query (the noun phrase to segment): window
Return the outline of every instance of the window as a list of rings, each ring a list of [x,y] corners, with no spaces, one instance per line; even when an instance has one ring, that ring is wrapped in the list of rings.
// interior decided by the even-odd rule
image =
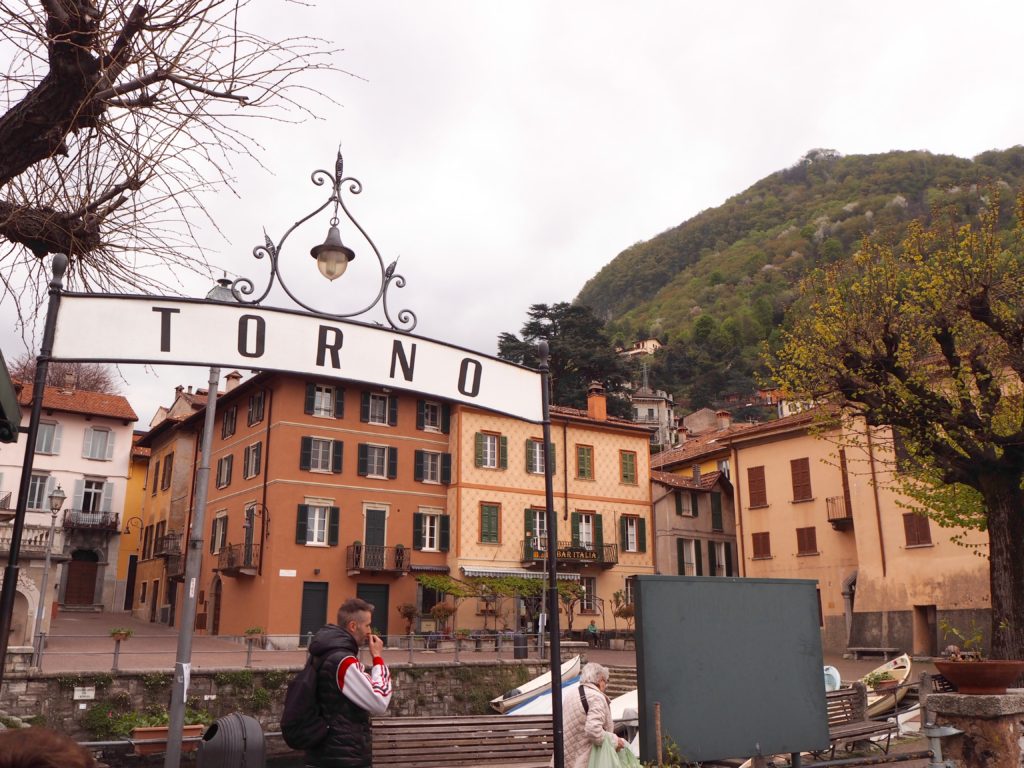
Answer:
[[[143,559],[148,559],[152,556],[153,540],[153,534],[154,530],[152,525],[147,525],[144,530],[143,535],[143,553],[142,555]]]
[[[264,417],[265,391],[261,390],[254,393],[249,397],[247,419],[247,424],[251,426],[262,421]]]
[[[756,532],[752,534],[753,559],[764,559],[771,558],[770,532]]]
[[[233,405],[225,409],[222,419],[221,439],[226,439],[232,436],[236,430],[237,406]]]
[[[544,474],[544,458],[543,441],[532,439],[527,439],[525,445],[526,469],[527,473],[540,474]]]
[[[482,503],[480,506],[480,543],[500,543],[500,507],[495,504]]]
[[[30,478],[28,493],[27,508],[34,510],[49,510],[48,496],[54,485],[49,475],[43,474],[33,474]]]
[[[623,551],[628,552],[646,552],[646,531],[645,520],[639,517],[633,516],[622,516],[620,519],[620,544]]]
[[[700,542],[693,539],[681,538],[677,538],[677,549],[678,571],[679,575],[692,576],[697,576],[701,575],[700,547]]]
[[[305,397],[304,410],[306,414],[327,418],[344,418],[344,388],[323,384],[307,383]]]
[[[163,468],[160,485],[161,490],[165,490],[170,487],[172,478],[174,453],[173,452],[166,455],[163,462]]]
[[[682,490],[676,489],[674,493],[675,506],[677,515],[696,517],[698,513],[698,494],[693,491]]]
[[[160,461],[158,460],[154,463],[152,485],[151,495],[155,496],[158,490],[158,481],[160,477]]]
[[[589,548],[593,546],[594,540],[594,515],[589,513],[579,513],[577,520],[578,532],[574,539],[574,545]]]
[[[930,533],[929,521],[927,516],[911,512],[903,514],[903,518],[906,541],[906,546],[910,547],[915,546],[924,546],[932,544]]]
[[[719,492],[713,492],[710,494],[711,508],[712,530],[716,532],[724,532],[723,522],[722,499],[722,494]]]
[[[247,479],[260,475],[261,466],[262,443],[258,442],[245,448],[243,460],[244,467],[243,476]]]
[[[309,436],[305,436],[301,438],[300,451],[300,469],[319,472],[341,473],[343,464],[343,441]]]
[[[443,454],[438,452],[417,450],[414,455],[414,480],[429,483],[450,483],[451,469],[451,463],[450,454]]]
[[[728,459],[721,459],[717,461],[717,468],[726,478],[730,478],[730,465]]]
[[[597,581],[595,577],[581,577],[580,584],[583,592],[580,603],[580,612],[597,612]]]
[[[227,524],[228,522],[226,509],[216,513],[213,521],[210,544],[210,550],[211,554],[217,554],[227,546]]]
[[[314,546],[336,546],[338,542],[338,534],[340,518],[340,509],[326,501],[317,500],[310,503],[298,505],[298,511],[296,529],[296,543],[301,545]]]
[[[577,469],[576,473],[578,479],[593,480],[594,476],[593,455],[593,447],[589,445],[576,445]]]
[[[110,460],[113,454],[114,440],[114,435],[109,429],[93,427],[89,427],[85,431],[83,450],[83,457],[98,460]]]
[[[814,555],[818,554],[816,542],[816,530],[814,526],[796,529],[797,541],[798,555]]]
[[[363,476],[393,479],[397,476],[397,449],[393,447],[382,446],[378,445],[360,444],[358,448],[358,475]]]
[[[376,394],[371,393],[369,397],[369,411],[368,422],[375,424],[387,424],[388,397],[384,395]]]
[[[790,460],[794,502],[812,500],[811,482],[809,463],[809,459],[805,458]]]
[[[417,405],[417,429],[448,434],[450,426],[450,405],[431,401],[418,400]]]
[[[393,426],[397,426],[397,409],[398,401],[397,397],[384,394],[364,392],[362,394],[360,420],[365,423]]]
[[[216,485],[217,489],[225,488],[230,484],[231,480],[233,461],[233,454],[219,459],[217,464]]]
[[[507,469],[507,437],[501,435],[488,433],[475,433],[475,466],[492,469]]]
[[[749,501],[749,508],[755,508],[764,507],[768,506],[766,488],[764,466],[756,466],[747,468],[747,478]]]
[[[35,450],[36,453],[54,455],[59,454],[61,437],[61,425],[55,423],[39,422]]]
[[[542,552],[547,550],[548,539],[547,528],[547,510],[530,508],[525,511],[525,535],[528,540],[527,545],[533,550]]]
[[[139,604],[141,605],[146,603],[148,582],[142,581],[140,591]]]
[[[636,453],[631,451],[620,451],[620,482],[624,484],[635,485],[637,482]]]
[[[708,541],[709,568],[709,575],[719,577],[729,576],[731,568],[731,549],[726,542],[718,541]]]
[[[103,511],[104,503],[104,489],[105,483],[103,480],[91,479],[87,479],[83,481],[82,490],[82,496],[79,509],[84,513],[91,514],[98,514]]]
[[[414,549],[429,551],[447,551],[449,547],[449,525],[450,519],[439,510],[426,510],[413,514],[413,533]]]
[[[624,596],[625,604],[632,605],[635,603],[635,577],[631,576],[625,577],[624,586]]]

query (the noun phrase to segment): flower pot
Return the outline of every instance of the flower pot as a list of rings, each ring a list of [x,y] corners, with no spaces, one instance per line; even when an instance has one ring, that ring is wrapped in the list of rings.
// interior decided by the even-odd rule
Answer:
[[[132,740],[146,740],[161,739],[161,742],[134,744],[134,755],[148,755],[166,752],[168,731],[168,726],[154,726],[152,727],[138,727],[132,730]],[[188,738],[201,736],[205,727],[203,724],[183,725],[183,737]],[[182,741],[181,753],[195,751],[198,747],[199,741]]]
[[[872,690],[879,693],[893,690],[898,687],[899,681],[895,679],[883,680],[877,682],[872,686]]]
[[[115,641],[125,641],[130,637],[130,633],[112,633],[111,636]]]
[[[1024,672],[1024,661],[1016,660],[986,660],[984,661],[935,661],[934,663],[938,671],[957,687],[958,692],[964,694],[1005,694],[1008,687],[1014,684]]]

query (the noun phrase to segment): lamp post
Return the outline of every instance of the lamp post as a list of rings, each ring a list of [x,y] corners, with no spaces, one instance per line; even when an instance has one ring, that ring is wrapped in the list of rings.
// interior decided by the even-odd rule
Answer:
[[[56,519],[66,499],[66,494],[58,484],[48,497],[51,515],[51,522],[48,535],[42,580],[35,621],[34,634],[36,642],[33,666],[38,667],[41,663],[43,647],[43,640],[42,625],[46,600]]]

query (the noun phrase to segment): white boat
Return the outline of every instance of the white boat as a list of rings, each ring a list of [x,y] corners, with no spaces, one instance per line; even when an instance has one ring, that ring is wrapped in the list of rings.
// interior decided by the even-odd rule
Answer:
[[[895,709],[906,694],[908,688],[905,684],[910,676],[912,663],[909,655],[903,654],[873,669],[870,674],[888,672],[897,682],[897,687],[889,691],[877,692],[869,688],[867,694],[867,706],[866,713],[869,718],[873,718]]]
[[[551,675],[549,670],[542,675],[494,699],[490,703],[493,709],[503,714],[538,714],[533,711],[521,711],[522,707],[547,694],[548,700],[547,712],[551,712],[550,701]],[[561,669],[561,684],[563,688],[579,679],[582,657],[578,655],[563,663]]]

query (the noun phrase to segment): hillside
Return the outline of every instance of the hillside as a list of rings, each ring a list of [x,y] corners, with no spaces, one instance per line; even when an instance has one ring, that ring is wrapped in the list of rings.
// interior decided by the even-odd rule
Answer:
[[[625,249],[586,284],[575,301],[589,306],[606,321],[610,337],[624,347],[640,337],[655,336],[668,346],[651,364],[652,383],[673,392],[691,407],[717,404],[729,392],[752,392],[760,350],[781,324],[801,277],[810,269],[850,256],[865,236],[895,242],[903,236],[908,221],[927,216],[934,205],[954,205],[965,217],[977,211],[988,188],[997,183],[1006,202],[1024,186],[1024,146],[965,159],[920,151],[844,156],[829,150],[813,150],[792,167],[770,175],[743,192],[648,241]]]

